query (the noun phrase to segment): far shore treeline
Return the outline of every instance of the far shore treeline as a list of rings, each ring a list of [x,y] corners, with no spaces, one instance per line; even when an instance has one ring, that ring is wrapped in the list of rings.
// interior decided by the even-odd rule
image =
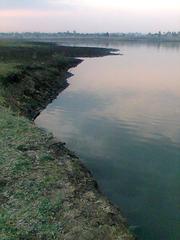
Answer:
[[[58,39],[65,38],[86,39],[105,39],[109,40],[128,41],[175,41],[180,42],[180,31],[178,32],[170,32],[172,31],[166,32],[161,32],[161,31],[154,33],[145,33],[147,34],[137,32],[135,33],[118,33],[120,32],[115,33],[111,33],[107,32],[103,33],[79,33],[74,30],[75,31],[69,32],[71,31],[53,33],[37,32],[0,32],[0,39]]]

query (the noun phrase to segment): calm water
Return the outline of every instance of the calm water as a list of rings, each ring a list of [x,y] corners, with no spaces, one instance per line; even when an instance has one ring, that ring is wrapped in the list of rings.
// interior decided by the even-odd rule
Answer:
[[[68,147],[76,152],[98,181],[102,190],[109,198],[113,202],[119,206],[130,225],[136,226],[136,232],[140,239],[147,240],[173,240],[180,239],[179,219],[180,213],[179,205],[180,201],[180,115],[180,46],[173,44],[156,45],[119,43],[108,47],[119,48],[124,56],[110,56],[101,58],[85,59],[78,67],[71,70],[74,76],[69,79],[70,85],[54,102],[47,107],[36,120],[36,124],[53,132],[55,136],[67,143]]]

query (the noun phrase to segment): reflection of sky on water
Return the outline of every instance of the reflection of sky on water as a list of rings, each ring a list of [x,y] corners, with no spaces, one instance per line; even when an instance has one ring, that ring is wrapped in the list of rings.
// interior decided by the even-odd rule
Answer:
[[[140,226],[139,238],[144,240],[157,239],[171,239],[173,233],[177,239],[178,233],[178,197],[180,177],[179,170],[180,148],[180,81],[179,58],[180,49],[175,51],[170,48],[158,48],[148,47],[143,44],[139,46],[120,45],[121,52],[127,53],[123,56],[111,56],[93,59],[87,59],[76,68],[70,71],[75,75],[69,80],[70,85],[36,120],[37,124],[50,130],[58,137],[67,143],[70,148],[77,152],[96,177],[103,191],[116,203],[120,206],[131,224]]]
[[[83,116],[83,122],[86,117],[86,121],[89,119],[108,119],[114,121],[114,124],[118,124],[122,125],[123,121],[130,128],[136,130],[136,134],[147,139],[148,137],[157,138],[164,137],[169,138],[176,144],[180,144],[180,128],[179,124],[180,114],[180,97],[175,95],[161,93],[153,95],[139,94],[132,92],[123,91],[118,94],[108,94],[104,96],[97,96],[93,94],[79,92],[66,92],[65,105],[64,109],[61,108],[64,102],[63,97],[59,107],[59,101],[53,103],[53,108],[48,111],[48,117],[51,113],[51,119],[47,118],[42,119],[48,124],[48,120],[51,126],[53,120],[55,127],[57,122],[62,120],[64,114],[65,119],[68,112],[68,121],[62,124],[64,129],[67,124],[66,130],[71,134],[74,132],[78,131],[77,125],[73,117],[75,113],[80,117],[79,121],[82,121],[82,114]],[[176,106],[173,105],[176,101]]]

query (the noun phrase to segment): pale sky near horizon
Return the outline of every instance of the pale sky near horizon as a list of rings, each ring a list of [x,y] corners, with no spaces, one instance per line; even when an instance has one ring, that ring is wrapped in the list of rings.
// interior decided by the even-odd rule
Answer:
[[[180,0],[0,0],[0,32],[19,31],[17,32],[30,31],[53,32],[70,31],[75,30],[79,32],[146,32],[167,31],[180,31]]]

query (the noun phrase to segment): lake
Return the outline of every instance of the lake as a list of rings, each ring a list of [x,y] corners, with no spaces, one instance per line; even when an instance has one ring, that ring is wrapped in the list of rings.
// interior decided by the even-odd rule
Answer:
[[[123,55],[94,58],[86,58],[80,65],[70,70],[75,75],[67,80],[71,85],[56,98],[40,115],[36,120],[37,125],[50,131],[58,138],[67,144],[68,148],[76,152],[83,162],[92,172],[102,191],[114,204],[118,205],[140,240],[173,240],[180,239],[179,217],[180,189],[180,45],[175,43],[154,44],[121,42],[105,45],[101,44],[97,45],[114,48],[118,48]]]

